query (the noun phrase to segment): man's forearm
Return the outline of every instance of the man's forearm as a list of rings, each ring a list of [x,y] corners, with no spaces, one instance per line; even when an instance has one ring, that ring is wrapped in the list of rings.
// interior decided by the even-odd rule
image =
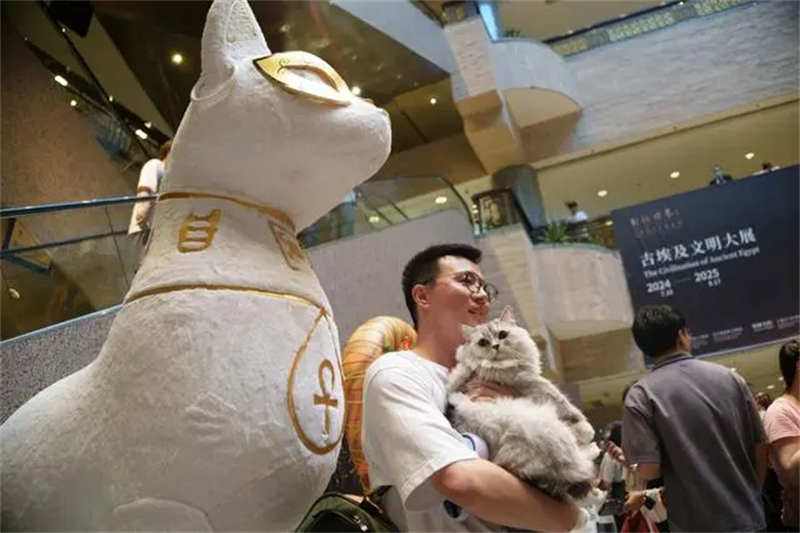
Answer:
[[[434,477],[434,483],[439,491],[447,498],[479,518],[486,521],[516,528],[547,532],[552,531],[567,531],[575,526],[578,510],[572,505],[552,499],[518,479],[502,468],[488,461],[478,459],[453,463]]]

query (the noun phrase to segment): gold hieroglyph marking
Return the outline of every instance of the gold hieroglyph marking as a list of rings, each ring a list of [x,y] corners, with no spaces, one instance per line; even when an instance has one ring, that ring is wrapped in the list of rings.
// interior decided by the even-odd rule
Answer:
[[[269,225],[281,252],[289,268],[296,270],[300,270],[307,265],[307,261],[306,256],[295,236],[284,228],[270,221]]]
[[[211,193],[180,191],[173,191],[160,194],[158,200],[159,202],[172,200],[189,199],[211,199],[222,200],[235,203],[243,207],[254,210],[272,217],[279,220],[286,225],[293,231],[295,227],[291,218],[284,212],[263,204],[259,204],[245,200],[223,195]]]
[[[330,417],[329,408],[338,408],[338,400],[331,397],[331,391],[328,390],[324,376],[325,371],[328,371],[330,378],[330,385],[332,390],[335,386],[335,372],[334,367],[329,359],[324,359],[320,364],[318,371],[318,379],[322,395],[314,394],[313,399],[314,405],[324,405],[324,427],[323,434],[327,437],[330,433]]]
[[[214,209],[207,216],[200,216],[190,213],[184,220],[179,231],[178,251],[182,253],[198,252],[206,249],[210,246],[217,231],[222,212],[218,209]]]
[[[287,387],[287,402],[290,417],[297,435],[304,446],[316,455],[325,455],[331,452],[339,443],[343,437],[345,427],[343,417],[344,413],[338,409],[338,401],[332,397],[337,382],[334,377],[338,368],[339,378],[338,382],[343,384],[341,365],[335,365],[328,359],[323,360],[318,369],[318,376],[323,395],[314,395],[312,399],[314,405],[325,405],[323,442],[315,442],[306,432],[300,423],[294,397],[294,387],[299,364],[305,354],[313,334],[327,314],[324,309],[321,309],[303,343],[295,354],[289,376]],[[330,407],[336,408],[338,413],[341,413],[341,422],[339,432],[334,438],[330,439]],[[331,374],[332,378],[330,384],[333,391],[325,387],[324,374],[326,368]]]

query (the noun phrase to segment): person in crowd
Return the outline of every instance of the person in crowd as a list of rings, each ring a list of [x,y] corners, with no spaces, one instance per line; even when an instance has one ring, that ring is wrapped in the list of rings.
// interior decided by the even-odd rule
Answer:
[[[670,531],[667,519],[666,497],[661,478],[644,481],[636,472],[636,465],[632,466],[628,464],[622,448],[609,439],[604,445],[605,456],[619,463],[625,471],[624,489],[630,491],[623,494],[624,505],[620,507],[620,523],[617,529],[621,531],[642,531],[648,533]]]
[[[567,219],[567,223],[573,224],[587,221],[588,217],[585,211],[581,210],[577,202],[575,201],[569,201],[564,203],[568,209],[570,213],[569,217]]]
[[[623,420],[623,450],[629,464],[636,465],[635,471],[644,481],[662,476],[668,500],[670,530],[676,531],[757,531],[766,527],[760,492],[768,462],[766,440],[753,395],[742,378],[726,367],[695,359],[690,354],[691,341],[685,319],[677,309],[667,305],[644,307],[637,312],[633,327],[634,340],[643,353],[654,362],[653,370],[633,385],[625,400]]]
[[[781,518],[782,504],[782,488],[777,474],[772,465],[772,461],[768,461],[768,466],[762,490],[762,497],[764,504],[765,517],[768,531],[783,531],[783,526]],[[771,396],[767,393],[761,392],[756,392],[755,397],[758,411],[763,423],[768,409],[772,402]]]
[[[137,187],[137,196],[149,196],[157,194],[163,177],[171,148],[172,140],[167,140],[159,149],[158,158],[154,158],[148,161],[142,166]],[[137,266],[143,260],[149,241],[155,201],[141,201],[134,204],[132,215],[128,231],[128,235],[138,234],[138,241]]]
[[[571,215],[567,218],[567,226],[572,240],[579,241],[590,241],[590,236],[587,225],[588,217],[585,211],[581,210],[577,202],[573,201],[569,201],[565,203]]]
[[[767,393],[761,392],[755,393],[755,398],[758,411],[763,422],[764,417],[768,408],[772,402],[771,396]]]
[[[626,496],[625,481],[627,473],[626,466],[607,451],[603,454],[599,469],[599,488],[607,492],[607,510],[614,518],[617,531],[621,528],[624,517],[622,506]],[[617,448],[621,446],[622,428],[622,420],[611,422],[606,430],[606,435],[603,447],[608,449],[608,443],[612,444]],[[627,386],[623,394],[623,402],[629,388]]]
[[[800,427],[800,363],[800,347],[797,339],[783,345],[779,351],[779,366],[786,388],[784,394],[777,398],[768,408],[764,421],[766,433],[769,441],[772,463],[777,472],[780,482],[783,487],[783,502],[782,521],[787,531],[800,531],[800,510],[798,504],[800,497]]]
[[[487,320],[490,302],[496,297],[496,289],[484,281],[480,266],[481,250],[468,245],[443,244],[430,247],[413,257],[405,267],[402,283],[405,300],[418,335],[418,344],[411,350],[384,354],[370,365],[364,380],[362,442],[372,488],[392,486],[381,502],[388,514],[403,531],[501,531],[501,526],[538,531],[565,531],[586,525],[586,513],[570,503],[552,499],[495,464],[480,458],[452,427],[445,416],[447,373],[454,366],[456,349],[463,341],[462,324],[475,326]],[[511,396],[509,391],[493,390],[480,383],[472,383],[468,394],[476,401],[501,395]],[[466,511],[461,518],[453,518],[444,510],[445,499]]]
[[[725,174],[722,169],[720,165],[715,165],[712,172],[712,178],[709,185],[721,185],[731,181],[733,181],[733,179],[729,174]]]
[[[766,174],[779,169],[780,167],[772,164],[772,163],[766,161],[761,164],[761,169],[755,172],[753,175],[761,175]]]

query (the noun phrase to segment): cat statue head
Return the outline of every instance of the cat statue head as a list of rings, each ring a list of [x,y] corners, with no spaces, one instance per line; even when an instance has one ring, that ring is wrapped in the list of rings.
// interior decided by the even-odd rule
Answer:
[[[191,93],[191,101],[177,131],[170,156],[170,162],[160,192],[186,191],[217,194],[266,205],[284,212],[292,219],[298,231],[308,226],[340,202],[352,188],[372,176],[387,159],[391,146],[391,132],[388,114],[368,101],[355,96],[338,73],[321,59],[303,52],[272,53],[246,0],[217,0],[211,6],[202,37],[202,74]]]
[[[512,308],[507,305],[502,312],[500,317],[478,326],[461,325],[462,331],[466,342],[459,347],[456,353],[456,364],[464,364],[474,368],[481,367],[487,369],[521,368],[532,371],[537,376],[541,375],[541,357],[537,346],[527,330],[517,325]]]

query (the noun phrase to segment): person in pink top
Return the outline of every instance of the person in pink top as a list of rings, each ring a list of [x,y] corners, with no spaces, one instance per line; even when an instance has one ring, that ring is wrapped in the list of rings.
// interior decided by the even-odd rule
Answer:
[[[788,531],[800,531],[800,509],[797,502],[800,497],[800,407],[800,365],[797,361],[800,357],[800,348],[797,340],[792,340],[783,345],[779,352],[779,365],[786,387],[785,393],[774,401],[768,409],[764,418],[764,426],[769,441],[772,461],[784,489],[782,520]]]

